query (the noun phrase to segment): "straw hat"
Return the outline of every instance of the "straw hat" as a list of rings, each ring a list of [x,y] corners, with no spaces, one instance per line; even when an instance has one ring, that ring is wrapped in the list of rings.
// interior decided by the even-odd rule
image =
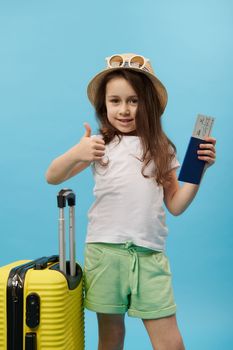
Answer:
[[[96,94],[103,79],[107,74],[113,71],[120,69],[126,69],[136,71],[147,76],[150,79],[154,86],[158,95],[161,105],[163,112],[165,108],[167,103],[167,93],[166,89],[159,79],[155,75],[152,67],[148,59],[142,56],[131,53],[124,54],[117,54],[106,58],[107,64],[104,70],[97,74],[89,83],[87,89],[87,94],[89,99],[93,106],[95,106],[95,100]]]

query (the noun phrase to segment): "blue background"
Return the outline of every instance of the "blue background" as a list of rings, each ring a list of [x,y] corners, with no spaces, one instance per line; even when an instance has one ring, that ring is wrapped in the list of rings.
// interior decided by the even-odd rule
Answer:
[[[58,249],[56,194],[61,187],[72,187],[77,194],[77,241],[78,259],[82,263],[88,209],[92,201],[92,181],[90,168],[78,176],[59,186],[47,185],[44,175],[52,160],[78,142],[84,132],[83,122],[88,121],[95,132],[94,112],[86,96],[86,87],[89,80],[104,67],[104,58],[114,53],[135,52],[150,58],[155,71],[168,89],[169,101],[163,119],[164,130],[177,146],[178,158],[182,162],[193,128],[197,113],[202,113],[216,117],[213,134],[217,141],[218,158],[216,164],[208,170],[202,182],[200,190],[191,206],[180,217],[166,216],[170,232],[167,243],[167,253],[170,258],[174,281],[174,287],[178,310],[177,317],[187,350],[229,350],[233,348],[232,309],[233,282],[232,277],[232,258],[233,238],[231,224],[232,198],[232,156],[231,143],[232,131],[233,71],[232,67],[233,49],[233,3],[229,0],[192,0],[161,0],[77,1],[73,0],[7,1],[0,0],[0,170],[1,200],[0,209],[0,229],[1,235],[0,266],[18,259],[32,258],[56,253]],[[127,331],[125,349],[143,350],[150,349],[150,343],[141,320],[126,318]],[[97,326],[94,312],[86,312],[86,338],[87,350],[97,349]]]

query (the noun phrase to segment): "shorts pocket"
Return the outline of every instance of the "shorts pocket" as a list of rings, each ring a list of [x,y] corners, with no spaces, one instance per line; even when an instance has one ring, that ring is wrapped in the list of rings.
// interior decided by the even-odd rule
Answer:
[[[160,273],[167,275],[171,275],[171,273],[169,261],[165,254],[161,252],[157,252],[159,253],[153,253],[153,258],[157,268],[158,269]]]
[[[94,244],[90,243],[86,245],[85,254],[84,270],[88,271],[92,271],[94,270],[100,265],[104,258],[105,254],[102,248],[96,244]]]

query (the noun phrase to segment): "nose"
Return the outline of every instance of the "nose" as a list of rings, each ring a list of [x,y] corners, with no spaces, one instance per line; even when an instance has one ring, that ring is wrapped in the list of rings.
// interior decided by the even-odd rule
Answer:
[[[125,102],[123,102],[120,107],[119,113],[121,114],[119,115],[128,115],[129,113],[129,108],[127,103]]]

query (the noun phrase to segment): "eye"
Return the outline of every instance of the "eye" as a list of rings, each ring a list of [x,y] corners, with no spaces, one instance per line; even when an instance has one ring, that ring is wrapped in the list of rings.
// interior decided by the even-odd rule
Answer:
[[[119,102],[120,101],[116,98],[112,99],[111,98],[110,102],[115,104]]]
[[[132,98],[131,100],[130,98],[130,103],[133,104],[137,104],[138,103],[138,99],[136,98]]]

